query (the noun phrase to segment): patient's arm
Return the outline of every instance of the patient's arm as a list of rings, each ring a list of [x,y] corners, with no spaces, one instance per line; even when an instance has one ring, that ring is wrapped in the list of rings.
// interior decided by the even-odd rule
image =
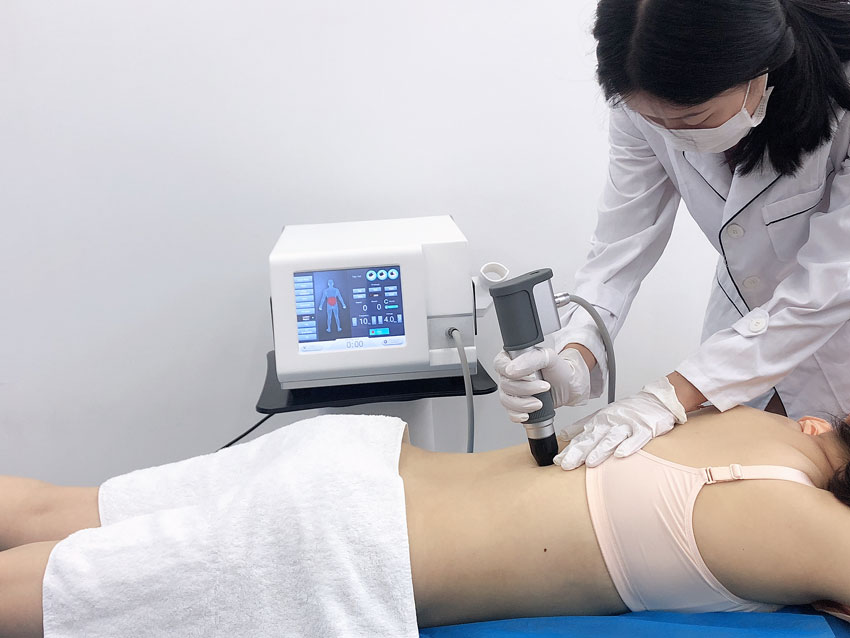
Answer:
[[[810,570],[813,578],[817,579],[822,588],[821,598],[836,602],[844,606],[850,606],[850,533],[850,508],[841,503],[830,493],[821,490],[822,507],[818,512],[812,511],[813,516],[808,521],[811,527],[811,541],[804,550],[811,554],[813,569]]]
[[[723,557],[704,553],[705,562],[719,566],[717,576],[733,593],[749,599],[786,604],[804,604],[826,599],[844,605],[850,605],[850,523],[850,509],[838,501],[830,492],[788,482],[779,489],[766,489],[761,500],[762,512],[755,508],[754,521],[739,517],[736,521],[727,520],[730,531],[722,548]]]
[[[695,540],[705,563],[716,578],[734,594],[744,599],[777,604],[805,604],[828,597],[832,591],[822,573],[828,557],[818,538],[825,511],[830,510],[832,495],[822,490],[789,481],[759,481],[744,481],[710,486],[699,493],[693,516]],[[850,520],[844,520],[843,529],[847,529]]]

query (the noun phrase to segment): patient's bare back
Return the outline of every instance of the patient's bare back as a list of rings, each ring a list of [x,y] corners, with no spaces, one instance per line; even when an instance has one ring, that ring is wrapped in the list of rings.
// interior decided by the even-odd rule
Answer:
[[[587,508],[583,469],[566,472],[557,467],[537,468],[525,445],[479,454],[437,454],[406,447],[400,465],[407,495],[412,567],[420,621],[456,622],[501,617],[506,608],[513,615],[620,613],[626,609],[613,586],[598,548]],[[804,545],[819,516],[846,510],[828,492],[788,481],[756,480],[708,485],[701,490],[693,510],[696,542],[709,569],[728,590],[744,599],[779,604],[807,603],[835,592],[821,578],[805,576],[825,561],[824,550]],[[722,414],[712,409],[691,414],[687,423],[647,444],[645,451],[667,460],[696,467],[730,465],[779,465],[800,469],[821,489],[833,472],[820,446],[789,419],[741,406]]]

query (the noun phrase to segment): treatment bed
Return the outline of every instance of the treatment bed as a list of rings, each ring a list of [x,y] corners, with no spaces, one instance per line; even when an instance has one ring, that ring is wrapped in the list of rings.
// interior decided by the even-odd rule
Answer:
[[[790,606],[773,613],[710,613],[690,614],[651,611],[628,613],[617,616],[585,616],[532,618],[473,623],[420,629],[420,638],[556,638],[593,636],[597,638],[607,636],[629,638],[645,638],[661,636],[668,638],[713,638],[718,636],[736,638],[850,638],[850,624],[827,614],[819,613],[809,606]]]

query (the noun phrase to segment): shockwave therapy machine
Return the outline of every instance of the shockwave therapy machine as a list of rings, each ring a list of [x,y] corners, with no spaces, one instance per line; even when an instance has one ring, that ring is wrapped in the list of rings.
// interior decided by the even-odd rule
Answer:
[[[271,294],[275,371],[280,387],[284,390],[462,376],[467,402],[468,429],[467,450],[471,452],[474,444],[473,376],[477,374],[478,359],[475,343],[477,320],[493,306],[488,287],[507,277],[508,269],[497,263],[484,264],[477,276],[469,277],[470,257],[466,238],[449,215],[439,216],[286,226],[270,255]]]
[[[459,338],[472,375],[478,370],[475,343],[476,319],[492,305],[483,283],[476,298],[476,278],[470,278],[468,241],[449,215],[429,217],[286,226],[270,256],[273,331],[278,380],[284,389],[462,375],[463,362],[455,340]],[[495,278],[508,274],[493,271]]]

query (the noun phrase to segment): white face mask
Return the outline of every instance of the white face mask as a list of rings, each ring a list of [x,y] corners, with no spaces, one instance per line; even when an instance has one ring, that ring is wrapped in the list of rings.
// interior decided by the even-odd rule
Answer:
[[[755,127],[759,125],[765,117],[767,104],[773,87],[766,87],[767,80],[765,76],[765,83],[766,89],[752,116],[748,111],[746,105],[752,80],[749,82],[741,110],[719,127],[702,129],[669,129],[647,120],[651,125],[662,133],[670,142],[673,147],[678,150],[702,153],[721,153],[733,147]]]

